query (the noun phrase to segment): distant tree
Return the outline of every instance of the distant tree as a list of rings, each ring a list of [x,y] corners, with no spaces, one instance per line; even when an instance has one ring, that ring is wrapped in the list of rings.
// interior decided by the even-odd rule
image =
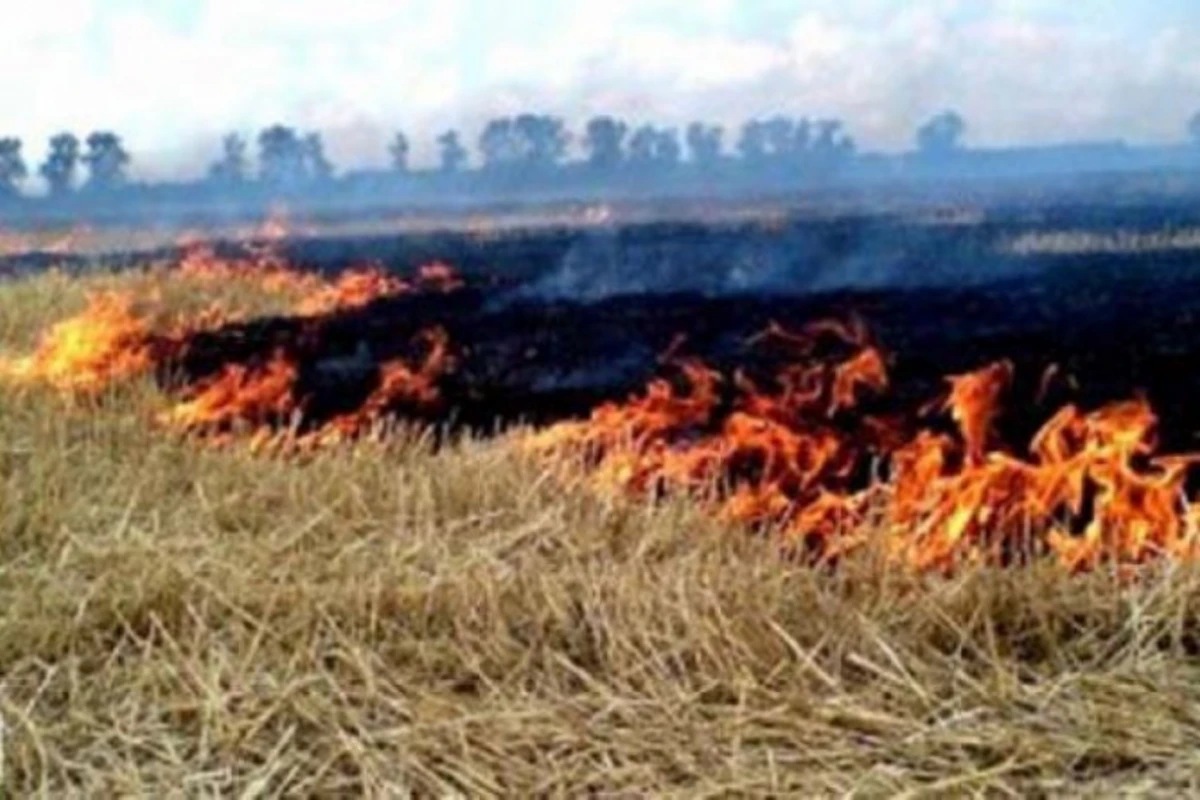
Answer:
[[[650,125],[643,125],[633,131],[629,144],[629,158],[631,162],[641,165],[651,164],[656,160],[657,137],[657,129]]]
[[[1198,112],[1190,119],[1188,126],[1188,132],[1193,143],[1200,147],[1200,112]]]
[[[322,135],[316,132],[310,132],[304,136],[301,145],[303,153],[305,178],[310,181],[323,182],[330,180],[334,174],[334,167],[326,155]]]
[[[70,193],[74,188],[80,157],[80,145],[77,137],[69,133],[61,133],[50,139],[50,150],[45,161],[39,166],[39,173],[48,185],[51,196],[57,197]]]
[[[88,190],[106,192],[118,189],[128,181],[126,171],[131,159],[124,147],[121,138],[113,132],[99,131],[89,135],[86,141],[87,150],[82,159],[89,171],[87,186]]]
[[[491,169],[503,168],[515,164],[521,155],[514,124],[510,117],[491,119],[480,134],[478,142],[478,147],[484,167]]]
[[[222,141],[222,156],[210,166],[209,177],[211,181],[228,186],[244,184],[248,176],[247,159],[247,144],[244,138],[236,133],[229,133]]]
[[[547,115],[521,114],[513,122],[513,127],[521,149],[521,160],[528,166],[543,169],[554,169],[565,157],[571,138],[562,119]]]
[[[691,160],[698,165],[705,167],[711,166],[719,162],[722,157],[724,130],[719,126],[711,126],[701,122],[693,122],[688,127],[686,133],[687,145]]]
[[[465,168],[468,158],[468,153],[461,143],[460,136],[456,130],[448,130],[441,134],[437,140],[439,151],[439,160],[442,173],[459,173]]]
[[[789,118],[781,116],[775,116],[763,122],[763,139],[768,156],[777,160],[782,160],[794,157],[798,152],[796,131],[797,127],[796,122]]]
[[[659,129],[655,153],[657,163],[667,166],[675,166],[681,161],[683,151],[678,132],[675,128]]]
[[[845,125],[841,120],[833,119],[817,120],[813,125],[815,132],[809,152],[817,167],[826,171],[835,169],[843,164],[853,156],[857,148],[855,141],[845,130]]]
[[[967,127],[964,118],[955,111],[945,111],[932,118],[918,129],[916,139],[918,151],[925,156],[944,156],[959,150]]]
[[[309,155],[306,143],[293,128],[277,124],[269,127],[259,133],[258,139],[260,178],[264,183],[277,188],[294,187],[304,182],[307,177],[306,161]]]
[[[410,142],[403,132],[397,132],[393,138],[388,150],[393,171],[400,173],[407,173],[409,169]]]
[[[22,154],[22,141],[17,138],[8,137],[0,139],[0,199],[16,197],[20,192],[20,185],[28,176],[28,170]]]
[[[546,115],[522,114],[514,118],[509,117],[490,120],[480,135],[478,143],[485,167],[492,169],[520,168],[545,170],[554,168],[564,159],[570,140],[564,122],[558,118]]]
[[[669,167],[678,164],[682,155],[682,149],[677,131],[673,129],[660,129],[650,125],[643,125],[634,131],[629,143],[629,159],[631,163],[647,166],[660,167]]]
[[[628,147],[628,156],[630,161],[640,165],[644,165],[653,161],[657,131],[652,125],[644,125],[633,130]]]
[[[798,163],[811,154],[816,143],[813,138],[813,123],[806,119],[797,120],[782,116],[775,116],[770,118],[749,120],[743,125],[737,148],[742,160],[750,165],[781,164],[788,162]]]
[[[620,165],[624,158],[625,141],[629,130],[627,124],[610,116],[599,116],[588,121],[583,142],[589,165],[598,170],[610,170]]]
[[[743,124],[737,146],[737,150],[742,160],[750,164],[760,164],[766,161],[768,153],[767,132],[765,124],[758,120],[750,120]]]
[[[333,177],[334,169],[326,155],[321,134],[312,132],[302,135],[293,128],[277,124],[262,131],[258,136],[260,179],[272,187],[284,189],[294,189],[310,183],[327,181]]]

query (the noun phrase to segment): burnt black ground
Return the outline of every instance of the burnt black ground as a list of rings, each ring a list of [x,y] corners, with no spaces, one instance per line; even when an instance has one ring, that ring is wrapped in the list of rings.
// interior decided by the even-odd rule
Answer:
[[[1200,449],[1200,413],[1193,408],[1200,378],[1200,252],[1178,250],[1021,256],[1006,245],[1021,234],[1069,231],[1092,235],[1132,230],[1168,230],[1200,225],[1200,210],[1168,203],[1133,207],[1090,206],[992,211],[983,221],[967,224],[882,217],[727,225],[659,224],[609,231],[555,230],[287,242],[284,254],[303,267],[329,272],[373,261],[405,273],[427,261],[447,261],[467,277],[469,289],[447,296],[406,297],[317,321],[260,320],[199,337],[182,363],[172,367],[197,378],[233,361],[261,361],[281,345],[304,364],[303,384],[314,420],[356,405],[374,383],[371,371],[329,378],[319,364],[351,355],[365,341],[376,361],[414,351],[410,341],[422,328],[445,327],[460,354],[460,367],[445,385],[448,405],[437,417],[484,429],[514,419],[545,421],[582,414],[602,400],[624,397],[663,369],[657,357],[681,333],[688,337],[683,351],[726,369],[754,364],[769,372],[769,357],[746,348],[744,341],[773,321],[789,326],[853,312],[863,317],[890,358],[895,387],[883,410],[911,409],[945,390],[944,377],[1006,357],[1017,365],[1017,378],[1002,425],[1008,441],[1022,444],[1061,402],[1074,401],[1088,408],[1145,392],[1162,417],[1163,446],[1171,450]],[[1043,405],[1032,403],[1043,372],[1052,363],[1076,380],[1078,392],[1060,382]],[[37,258],[15,263],[36,269]]]
[[[864,318],[891,361],[895,388],[882,410],[911,409],[944,391],[946,375],[975,369],[997,359],[1012,359],[1018,371],[1004,424],[1009,441],[1022,442],[1063,402],[1072,401],[1089,408],[1145,392],[1161,415],[1164,444],[1175,451],[1200,447],[1200,416],[1193,407],[1200,380],[1200,264],[1187,254],[1156,257],[1152,273],[1114,262],[1063,264],[1057,270],[982,286],[833,292],[805,296],[762,293],[712,296],[688,293],[621,296],[590,303],[560,300],[498,303],[494,289],[469,289],[447,295],[421,295],[377,302],[368,308],[313,321],[285,319],[257,321],[198,337],[181,367],[191,376],[208,374],[231,360],[260,361],[281,346],[303,362],[315,416],[354,405],[372,382],[319,381],[316,366],[324,360],[348,357],[365,341],[376,361],[417,352],[410,343],[420,330],[433,326],[445,327],[460,356],[460,366],[445,386],[455,420],[478,427],[518,418],[541,422],[584,413],[601,400],[624,397],[664,370],[659,357],[681,333],[687,337],[681,353],[697,356],[726,371],[743,365],[767,373],[779,357],[746,342],[773,321],[796,329],[811,321],[854,313]],[[1077,381],[1077,392],[1060,380],[1042,405],[1033,403],[1044,370],[1053,363]]]

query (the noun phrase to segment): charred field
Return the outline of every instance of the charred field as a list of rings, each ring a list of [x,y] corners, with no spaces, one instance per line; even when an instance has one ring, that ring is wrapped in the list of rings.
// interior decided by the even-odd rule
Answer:
[[[1167,205],[996,211],[984,216],[874,217],[340,238],[270,237],[97,257],[23,253],[0,264],[0,713],[4,723],[2,790],[14,794],[160,793],[570,795],[583,793],[1063,796],[1101,792],[1169,796],[1196,790],[1200,695],[1200,517],[1193,454],[1200,450],[1200,248],[1195,210]]]

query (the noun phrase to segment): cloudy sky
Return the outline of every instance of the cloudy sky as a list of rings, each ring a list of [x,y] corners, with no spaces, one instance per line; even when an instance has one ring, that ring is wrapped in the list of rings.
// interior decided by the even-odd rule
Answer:
[[[0,68],[7,75],[2,133],[23,136],[31,159],[41,156],[43,138],[60,129],[113,128],[124,135],[143,175],[186,175],[209,158],[222,131],[249,132],[277,120],[326,132],[330,151],[342,166],[380,161],[391,129],[409,130],[421,157],[438,130],[455,125],[471,135],[489,114],[531,108],[561,114],[576,122],[601,110],[674,124],[701,116],[729,124],[760,112],[842,116],[866,148],[893,149],[906,146],[919,120],[947,106],[961,110],[971,123],[970,140],[981,144],[1120,137],[1142,142],[1180,139],[1186,119],[1200,107],[1200,1],[1188,0],[593,0],[7,0],[8,15],[0,28]]]

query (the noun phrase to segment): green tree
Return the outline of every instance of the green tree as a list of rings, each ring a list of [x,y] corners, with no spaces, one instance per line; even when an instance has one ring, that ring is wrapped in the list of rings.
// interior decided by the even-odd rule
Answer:
[[[98,131],[89,135],[86,141],[87,151],[82,158],[89,171],[87,186],[90,190],[103,191],[112,191],[124,185],[127,180],[126,171],[131,160],[130,156],[124,147],[121,139],[117,134],[106,131]]]
[[[222,141],[222,156],[209,168],[209,177],[213,182],[228,186],[242,185],[247,179],[248,174],[247,157],[247,141],[237,133],[229,133]]]
[[[437,140],[439,151],[439,158],[441,170],[446,173],[459,173],[465,168],[468,158],[468,153],[461,143],[460,135],[454,130],[448,130],[441,134]]]
[[[67,194],[74,190],[80,157],[80,142],[74,134],[63,132],[50,139],[50,149],[45,161],[39,166],[39,173],[46,182],[51,196],[59,197]]]
[[[8,137],[0,139],[0,197],[14,197],[20,195],[20,185],[28,176],[28,170],[22,154],[22,142],[19,138]]]

